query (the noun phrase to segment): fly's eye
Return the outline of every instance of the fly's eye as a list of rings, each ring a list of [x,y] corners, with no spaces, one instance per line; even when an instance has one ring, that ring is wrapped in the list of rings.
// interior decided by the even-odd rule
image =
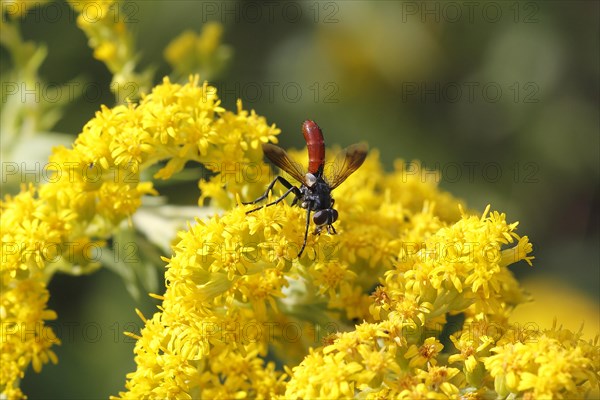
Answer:
[[[315,212],[313,216],[313,222],[318,226],[329,225],[333,223],[337,220],[338,216],[338,212],[333,209],[326,209]]]
[[[329,215],[328,210],[321,210],[314,213],[313,218],[313,222],[318,226],[320,226],[328,224],[329,219]]]
[[[330,220],[329,224],[333,224],[337,219],[338,218],[338,214],[337,210],[334,209],[330,209],[331,213],[330,214]]]

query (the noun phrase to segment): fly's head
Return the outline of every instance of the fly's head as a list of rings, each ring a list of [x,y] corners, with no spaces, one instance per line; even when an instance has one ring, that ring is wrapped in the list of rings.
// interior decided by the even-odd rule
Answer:
[[[313,221],[317,227],[317,230],[320,231],[323,227],[332,225],[338,218],[338,211],[332,208],[324,209],[315,212],[313,216]]]

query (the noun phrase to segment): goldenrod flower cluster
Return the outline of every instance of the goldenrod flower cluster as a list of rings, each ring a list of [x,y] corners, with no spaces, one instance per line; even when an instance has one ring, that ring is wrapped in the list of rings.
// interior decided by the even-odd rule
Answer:
[[[395,398],[557,398],[582,397],[597,385],[599,369],[598,344],[583,341],[581,335],[564,329],[521,328],[509,322],[512,309],[527,299],[508,267],[532,262],[532,246],[527,236],[518,235],[516,223],[488,207],[482,214],[466,211],[461,202],[436,187],[435,180],[428,180],[415,162],[396,161],[393,172],[385,173],[374,149],[361,168],[333,193],[340,218],[336,225],[337,235],[309,235],[307,250],[297,258],[304,234],[305,210],[282,203],[246,215],[250,207],[239,204],[259,196],[273,177],[263,159],[261,143],[275,142],[280,130],[239,103],[236,113],[222,109],[215,89],[193,78],[184,86],[165,80],[137,103],[101,109],[85,127],[71,149],[57,148],[50,159],[56,169],[51,183],[39,188],[24,187],[21,193],[2,202],[3,252],[1,306],[2,324],[11,328],[11,340],[2,342],[1,385],[6,397],[19,397],[18,381],[30,363],[37,369],[56,358],[50,347],[59,342],[43,322],[56,316],[46,306],[48,294],[44,285],[55,271],[89,272],[98,266],[91,253],[139,208],[142,196],[156,193],[144,174],[150,166],[165,162],[154,178],[168,179],[190,162],[201,163],[213,175],[199,181],[201,205],[207,200],[223,211],[207,220],[196,220],[177,236],[165,274],[166,293],[152,296],[162,301],[155,314],[147,317],[138,312],[145,324],[141,332],[126,333],[137,339],[135,350],[136,370],[128,374],[122,398]],[[40,327],[40,335],[25,334],[32,324]],[[304,151],[289,153],[303,163]],[[330,158],[325,172],[335,171],[335,163]]]
[[[555,325],[550,329],[544,330],[526,338],[516,338],[514,334],[507,335],[497,342],[495,347],[490,349],[492,355],[484,360],[485,366],[494,380],[495,391],[501,396],[505,396],[511,393],[526,393],[533,398],[584,398],[588,395],[591,388],[598,388],[598,373],[600,362],[600,354],[597,343],[592,344],[583,340],[581,332],[574,332]]]
[[[171,41],[164,51],[164,57],[178,76],[186,76],[193,73],[197,73],[211,81],[225,66],[230,59],[233,52],[230,46],[225,45],[220,42],[223,34],[223,27],[219,22],[209,22],[203,24],[201,33],[197,34],[191,30],[187,30]]]
[[[235,169],[225,167],[211,181],[201,183],[202,200],[209,198],[225,210],[223,215],[197,221],[180,234],[167,265],[165,294],[154,296],[162,301],[159,311],[149,318],[139,314],[146,324],[140,333],[127,333],[138,340],[135,349],[137,369],[127,376],[126,389],[119,398],[381,398],[489,398],[497,395],[519,397],[542,395],[557,398],[585,394],[598,383],[598,346],[575,335],[566,336],[539,329],[524,335],[509,319],[512,308],[527,300],[508,266],[519,263],[532,265],[532,246],[527,236],[518,235],[516,222],[508,222],[504,214],[488,209],[478,215],[464,210],[462,203],[437,188],[414,163],[397,162],[392,173],[385,173],[374,150],[363,166],[333,193],[341,219],[335,224],[339,235],[310,235],[306,252],[298,259],[304,231],[305,210],[282,203],[246,215],[251,206],[240,206],[240,200],[252,200],[251,192],[265,188],[252,178],[248,187],[240,188],[237,204],[231,203],[231,181],[225,176]],[[506,375],[505,357],[511,357],[514,345],[529,358],[515,358],[513,374]],[[543,366],[533,341],[563,357],[542,359],[554,367]],[[300,163],[305,162],[305,151],[289,151]],[[245,152],[247,144],[222,143],[223,148],[233,147]],[[547,383],[555,371],[562,373],[560,380]],[[330,158],[325,169],[335,170],[335,164]],[[514,378],[520,371],[528,372],[518,380]],[[214,149],[228,163],[235,162]],[[576,354],[568,358],[569,351],[577,349]],[[265,170],[257,166],[255,176]]]
[[[140,73],[136,71],[138,55],[136,52],[134,35],[128,28],[127,23],[138,22],[131,7],[126,5],[122,7],[122,1],[116,0],[69,0],[69,3],[78,14],[77,19],[77,25],[88,37],[89,46],[94,49],[94,57],[105,64],[113,76],[111,84],[111,89],[120,103],[132,98],[137,99],[141,94],[147,92],[150,88],[153,72],[150,68]]]
[[[71,148],[57,147],[50,158],[47,168],[53,171],[47,184],[40,187],[26,186],[15,197],[7,196],[1,204],[2,258],[0,273],[0,314],[2,326],[0,386],[7,398],[20,398],[19,382],[30,363],[38,372],[44,363],[57,360],[50,347],[59,342],[45,320],[55,319],[55,312],[46,309],[48,295],[46,285],[56,271],[74,274],[88,273],[99,267],[98,256],[106,239],[114,233],[121,221],[129,219],[141,203],[142,196],[156,193],[150,181],[144,181],[142,176],[147,168],[161,161],[167,162],[155,175],[165,179],[177,172],[189,161],[203,162],[208,168],[218,166],[224,160],[251,161],[261,156],[260,143],[274,140],[279,131],[273,126],[268,126],[262,117],[244,110],[239,102],[237,113],[225,111],[220,105],[214,89],[194,78],[184,85],[173,84],[167,78],[137,104],[120,105],[111,109],[104,107],[87,123]],[[241,180],[235,185],[230,185],[230,200],[247,185]]]

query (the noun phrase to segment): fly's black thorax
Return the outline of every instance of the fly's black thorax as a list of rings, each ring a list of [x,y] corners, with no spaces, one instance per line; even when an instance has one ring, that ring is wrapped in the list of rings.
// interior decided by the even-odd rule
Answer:
[[[321,176],[318,176],[316,181],[313,185],[309,187],[303,184],[300,188],[302,195],[302,197],[299,202],[301,207],[315,211],[327,209],[331,208],[333,204],[330,187]]]

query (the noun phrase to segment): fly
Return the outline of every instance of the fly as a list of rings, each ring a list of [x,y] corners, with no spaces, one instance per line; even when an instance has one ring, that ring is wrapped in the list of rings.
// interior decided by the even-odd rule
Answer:
[[[298,205],[307,210],[306,217],[306,225],[303,244],[298,254],[299,258],[306,247],[311,214],[313,212],[312,220],[316,226],[314,234],[318,235],[324,227],[329,234],[337,234],[333,224],[338,218],[338,213],[333,207],[335,202],[330,193],[362,165],[367,156],[368,146],[363,143],[355,144],[345,148],[338,157],[340,166],[334,172],[334,176],[327,180],[324,176],[325,158],[325,145],[323,135],[319,126],[313,120],[307,120],[302,125],[302,130],[307,146],[309,161],[307,172],[298,164],[291,159],[285,150],[278,146],[268,143],[262,145],[263,151],[267,158],[277,166],[289,174],[300,183],[299,187],[292,184],[282,176],[278,176],[269,184],[265,193],[254,201],[241,204],[255,204],[267,198],[275,183],[279,181],[287,190],[283,195],[274,201],[246,212],[248,214],[269,206],[276,205],[292,193],[295,197],[291,205]]]

